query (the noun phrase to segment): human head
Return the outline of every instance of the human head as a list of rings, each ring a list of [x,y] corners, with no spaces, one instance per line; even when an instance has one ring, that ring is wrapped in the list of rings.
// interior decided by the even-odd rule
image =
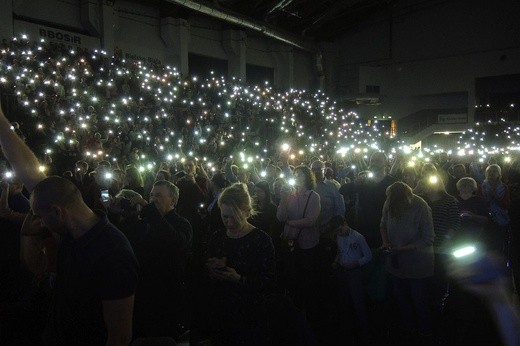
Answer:
[[[477,183],[473,178],[469,177],[464,177],[460,179],[456,182],[456,187],[460,194],[472,194],[477,191]]]
[[[316,184],[316,179],[313,172],[306,166],[301,165],[301,166],[296,167],[294,170],[294,174],[296,182],[296,186],[305,188],[307,190],[311,190],[315,188]]]
[[[254,214],[251,198],[247,190],[247,186],[244,184],[238,183],[230,186],[223,190],[218,200],[218,205],[221,211],[221,218],[227,230],[231,232],[239,232],[246,226],[248,217]]]
[[[492,164],[487,167],[485,171],[485,175],[486,181],[493,183],[497,183],[501,178],[501,169],[499,165],[497,164]]]
[[[430,163],[426,163],[421,169],[421,176],[422,178],[426,178],[432,175],[436,175],[437,173],[437,169],[434,164]]]
[[[122,212],[121,214],[125,219],[132,216],[137,217],[141,209],[139,203],[132,207],[128,202],[126,207],[121,200],[125,199],[127,201],[137,196],[142,197],[140,194],[133,190],[127,189],[122,189],[115,197],[117,202],[119,200],[119,206]]]
[[[328,180],[334,179],[334,171],[331,167],[327,167],[325,170],[325,174],[324,174],[326,179],[330,179]]]
[[[179,189],[172,183],[165,180],[155,181],[152,190],[150,193],[150,203],[154,203],[159,212],[163,215],[174,209],[178,201],[179,195]]]
[[[510,167],[509,170],[509,180],[511,183],[515,183],[520,182],[520,159],[517,159],[512,162]]]
[[[195,175],[196,173],[196,163],[194,159],[190,158],[189,158],[187,159],[186,159],[183,165],[184,170],[185,174],[190,174]]]
[[[269,164],[266,169],[267,177],[267,179],[269,179],[273,181],[277,178],[281,176],[280,175],[282,171],[280,168],[272,164]]]
[[[61,235],[68,233],[72,226],[74,218],[78,215],[83,215],[84,212],[90,210],[84,202],[81,194],[79,190],[70,180],[57,176],[51,176],[44,179],[37,184],[32,192],[30,200],[31,208],[35,215],[41,219],[42,225],[55,232]]]
[[[170,172],[162,169],[158,171],[155,177],[155,181],[165,180],[170,181],[171,181],[172,176]]]
[[[331,219],[328,224],[328,229],[329,233],[333,234],[341,228],[348,227],[348,225],[344,216],[340,215],[336,215],[331,218]]]
[[[125,169],[125,176],[127,184],[129,185],[138,186],[142,187],[144,185],[142,176],[138,169],[134,166],[131,166]]]
[[[310,167],[315,176],[317,181],[322,181],[324,178],[324,173],[325,165],[322,161],[318,160],[312,162],[311,167]]]
[[[447,194],[443,181],[440,175],[436,174],[432,174],[424,178],[425,182],[424,187],[424,192],[429,195],[431,196],[437,194]]]
[[[287,183],[285,179],[286,178],[283,178],[279,177],[275,179],[273,183],[272,189],[275,196],[279,196],[281,188]]]
[[[448,154],[446,152],[443,152],[439,153],[438,157],[439,163],[444,163],[448,161]]]
[[[243,183],[248,183],[249,181],[250,176],[250,172],[248,169],[241,167],[240,169],[239,167],[236,174],[239,181]]]
[[[413,193],[411,188],[403,182],[395,182],[387,188],[386,193],[387,198],[386,202],[388,206],[388,210],[391,217],[398,218],[402,217],[407,210],[411,207],[411,201],[413,197]]]
[[[22,193],[24,185],[23,184],[21,180],[15,176],[8,181],[9,183],[9,196],[13,196]]]
[[[89,166],[87,162],[82,160],[75,162],[76,171],[83,173],[87,173]]]
[[[466,170],[464,165],[462,164],[457,164],[453,166],[453,174],[455,178],[460,179],[466,176]]]
[[[214,190],[219,191],[229,186],[230,184],[228,180],[226,179],[225,174],[219,171],[214,174],[211,180],[212,184]]]
[[[404,182],[413,189],[416,185],[417,175],[417,173],[414,167],[404,167],[402,171],[402,178],[403,182]]]
[[[369,167],[370,171],[377,172],[384,172],[386,168],[386,164],[387,160],[386,155],[382,152],[375,152],[371,155],[370,160]]]
[[[255,184],[254,194],[254,198],[257,205],[263,206],[267,205],[272,202],[271,198],[271,195],[269,187],[269,183],[266,181],[260,181]]]

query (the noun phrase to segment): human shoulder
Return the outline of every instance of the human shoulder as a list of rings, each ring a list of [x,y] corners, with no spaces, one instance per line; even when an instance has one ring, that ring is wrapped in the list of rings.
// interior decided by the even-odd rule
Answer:
[[[417,208],[425,208],[430,209],[430,207],[426,201],[421,197],[417,195],[413,195],[412,202],[412,206],[414,206]]]
[[[320,199],[320,195],[315,191],[314,190],[310,190],[310,198],[317,199],[319,200]]]
[[[358,238],[358,239],[360,238],[364,239],[365,237],[360,233],[354,229],[350,228],[350,233],[354,238]]]
[[[169,222],[173,224],[173,223],[180,224],[186,224],[190,226],[191,228],[191,225],[187,219],[179,215],[175,210],[170,210],[165,216],[165,217],[168,221]]]
[[[384,178],[383,181],[385,184],[390,185],[398,181],[398,179],[391,175],[387,174]]]
[[[261,240],[268,240],[272,239],[270,237],[265,231],[255,227],[251,230],[250,235],[255,238]]]

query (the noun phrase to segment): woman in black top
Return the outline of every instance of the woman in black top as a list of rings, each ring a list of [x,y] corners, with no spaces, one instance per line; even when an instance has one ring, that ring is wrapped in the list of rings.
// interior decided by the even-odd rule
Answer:
[[[274,248],[270,237],[264,232],[248,222],[248,218],[254,213],[250,197],[244,184],[235,184],[223,191],[218,201],[223,222],[227,230],[217,232],[212,236],[209,246],[209,257],[207,265],[213,283],[212,298],[209,314],[209,321],[212,345],[236,345],[265,344],[269,343],[269,336],[266,313],[263,307],[263,297],[272,290],[275,270]]]

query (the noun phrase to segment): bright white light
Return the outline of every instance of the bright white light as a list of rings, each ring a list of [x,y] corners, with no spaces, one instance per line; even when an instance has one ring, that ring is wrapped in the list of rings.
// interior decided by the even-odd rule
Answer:
[[[453,254],[454,257],[459,258],[473,254],[476,250],[477,249],[473,246],[467,246],[463,247],[454,251]]]

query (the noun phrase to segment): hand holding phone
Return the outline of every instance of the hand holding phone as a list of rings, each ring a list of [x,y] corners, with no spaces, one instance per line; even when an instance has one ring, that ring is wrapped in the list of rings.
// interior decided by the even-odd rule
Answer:
[[[109,201],[110,197],[108,189],[105,189],[101,190],[101,198],[103,203],[105,203]]]

